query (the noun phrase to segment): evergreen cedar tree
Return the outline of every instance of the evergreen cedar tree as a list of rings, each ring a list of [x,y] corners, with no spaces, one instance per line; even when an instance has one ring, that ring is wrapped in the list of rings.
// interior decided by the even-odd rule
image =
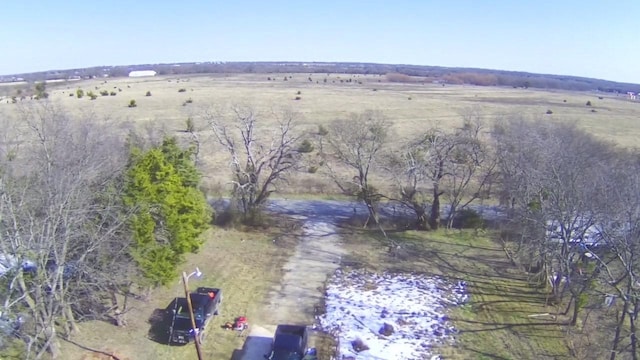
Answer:
[[[178,146],[175,138],[168,137],[163,140],[162,144],[145,151],[135,147],[131,151],[129,165],[126,172],[124,203],[133,214],[129,224],[133,238],[132,255],[139,267],[145,280],[152,286],[165,285],[176,277],[177,267],[183,260],[183,255],[188,252],[197,252],[202,244],[200,236],[208,227],[212,217],[212,213],[204,195],[197,187],[200,180],[200,175],[193,162],[193,148],[183,149]]]

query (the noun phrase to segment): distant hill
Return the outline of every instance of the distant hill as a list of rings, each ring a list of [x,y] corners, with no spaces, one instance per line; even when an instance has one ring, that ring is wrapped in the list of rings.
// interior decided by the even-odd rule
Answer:
[[[122,66],[104,66],[79,69],[61,70],[0,76],[0,82],[25,81],[31,82],[44,80],[90,78],[97,77],[127,77],[130,71],[139,70],[154,70],[160,75],[172,75],[222,73],[332,73],[375,74],[386,75],[389,81],[406,82],[430,82],[450,84],[467,84],[483,86],[498,86],[585,91],[618,92],[640,92],[640,84],[624,83],[581,77],[471,68],[452,68],[448,67],[392,64],[325,62],[324,62],[203,62],[199,63],[149,64]]]

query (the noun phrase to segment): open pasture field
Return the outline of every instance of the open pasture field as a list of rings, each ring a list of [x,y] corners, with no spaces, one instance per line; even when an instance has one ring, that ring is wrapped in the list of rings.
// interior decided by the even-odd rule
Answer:
[[[301,113],[300,125],[312,130],[335,119],[347,118],[348,114],[369,109],[382,111],[395,125],[395,129],[402,138],[433,125],[447,127],[459,125],[461,115],[475,107],[489,120],[502,116],[540,117],[555,121],[574,121],[595,134],[625,146],[636,146],[640,137],[640,102],[629,101],[625,95],[512,88],[487,87],[425,83],[394,83],[379,75],[323,74],[217,74],[190,76],[163,76],[136,78],[109,78],[48,84],[50,99],[73,112],[86,116],[93,114],[96,118],[119,122],[131,121],[141,125],[151,123],[175,130],[183,129],[187,117],[198,119],[206,109],[227,109],[232,105],[250,105],[268,121],[272,121],[271,112],[286,108]],[[5,96],[0,97],[0,115],[6,116],[14,112],[16,107],[11,102],[10,91],[4,90]],[[87,95],[80,99],[74,95],[77,89],[94,92],[99,97],[92,101]],[[100,96],[100,91],[115,92],[116,96]],[[137,106],[132,108],[126,106],[135,99]],[[22,103],[33,101],[26,98]],[[152,96],[145,96],[149,90]]]
[[[640,146],[640,102],[629,101],[626,96],[591,92],[578,92],[436,84],[432,83],[403,83],[391,82],[381,75],[327,74],[281,74],[219,74],[184,76],[163,76],[136,78],[107,78],[48,84],[47,91],[51,102],[78,116],[109,124],[116,131],[125,131],[133,127],[145,135],[148,128],[160,129],[179,136],[189,136],[184,133],[188,117],[193,120],[201,145],[201,168],[204,174],[203,187],[212,197],[224,193],[230,175],[227,171],[228,158],[215,143],[212,132],[207,126],[206,113],[213,113],[232,118],[229,107],[237,105],[252,107],[258,115],[258,129],[273,126],[282,110],[291,110],[299,114],[296,118],[297,130],[312,134],[335,119],[349,119],[349,115],[367,110],[379,110],[391,121],[399,143],[435,125],[445,129],[460,126],[463,116],[473,110],[481,114],[489,123],[500,117],[542,118],[551,121],[575,122],[593,134],[627,147]],[[316,174],[299,173],[293,176],[286,191],[289,195],[309,193],[334,195],[333,183]],[[26,97],[14,104],[10,97],[17,89],[10,90],[5,86],[0,93],[0,119],[11,119],[22,106],[39,101]],[[87,95],[89,90],[98,96],[92,101]],[[86,94],[81,98],[75,95],[79,88]],[[131,100],[135,100],[136,107],[128,107]],[[259,131],[257,136],[265,136],[269,132]],[[105,90],[109,95],[101,97]]]

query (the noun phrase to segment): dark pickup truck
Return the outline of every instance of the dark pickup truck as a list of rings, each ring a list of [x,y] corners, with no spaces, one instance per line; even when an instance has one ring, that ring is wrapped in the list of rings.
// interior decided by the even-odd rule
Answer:
[[[182,344],[188,344],[197,334],[201,342],[204,338],[206,326],[212,317],[219,314],[219,309],[222,299],[222,289],[205,287],[200,287],[194,292],[190,293],[190,297],[192,303],[196,327],[195,332],[192,326],[187,300],[186,298],[176,298],[175,303],[171,311],[172,320],[169,330],[169,338],[171,343]]]
[[[302,360],[306,352],[308,337],[307,326],[289,325],[278,325],[274,337],[272,344],[272,349],[270,354],[265,355],[265,358],[271,360]]]

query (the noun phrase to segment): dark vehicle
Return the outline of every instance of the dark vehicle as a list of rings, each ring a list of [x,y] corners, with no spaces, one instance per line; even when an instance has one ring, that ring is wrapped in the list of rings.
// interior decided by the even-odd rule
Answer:
[[[278,325],[276,329],[275,335],[273,340],[271,353],[265,356],[266,359],[273,360],[302,360],[305,355],[308,338],[307,326],[289,325]]]
[[[219,315],[219,309],[222,299],[222,293],[221,289],[204,287],[199,287],[196,291],[191,293],[190,296],[193,308],[196,329],[193,329],[189,312],[188,304],[186,298],[176,298],[174,306],[171,311],[172,319],[169,331],[169,339],[171,343],[182,344],[188,344],[197,335],[202,343],[204,339],[206,326],[213,315]]]

